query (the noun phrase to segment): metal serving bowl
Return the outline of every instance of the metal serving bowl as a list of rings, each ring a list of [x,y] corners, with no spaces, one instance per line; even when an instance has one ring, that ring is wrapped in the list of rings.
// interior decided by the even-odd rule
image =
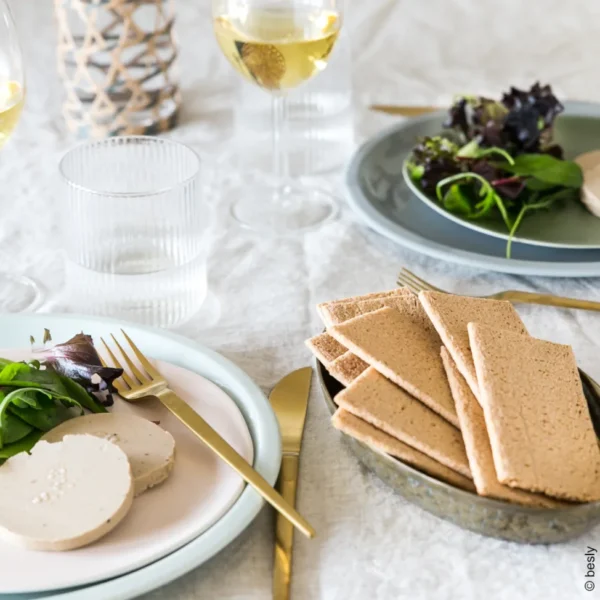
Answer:
[[[540,544],[555,543],[579,536],[600,522],[600,502],[581,504],[555,509],[544,509],[528,507],[483,497],[457,488],[429,476],[384,453],[380,452],[344,434],[343,439],[363,464],[410,502],[435,515],[466,529],[483,535],[521,543]],[[344,387],[332,378],[321,363],[317,361],[316,369],[326,403],[331,413],[337,408],[332,398]],[[600,406],[599,399],[584,378],[584,387],[590,408]]]

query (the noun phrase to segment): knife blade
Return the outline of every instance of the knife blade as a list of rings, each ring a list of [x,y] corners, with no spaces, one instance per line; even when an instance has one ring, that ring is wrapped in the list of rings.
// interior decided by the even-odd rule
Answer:
[[[295,506],[296,494],[299,469],[299,459],[311,385],[312,367],[307,367],[295,371],[287,375],[275,386],[270,395],[270,401],[278,420],[281,433],[283,454],[281,468],[276,488],[287,502]],[[276,519],[273,582],[273,600],[288,600],[290,591],[294,529],[287,520],[277,515]]]

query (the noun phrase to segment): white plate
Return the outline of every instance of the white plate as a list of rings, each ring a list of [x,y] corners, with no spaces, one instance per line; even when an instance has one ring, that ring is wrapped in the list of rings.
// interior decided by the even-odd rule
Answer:
[[[3,567],[3,574],[0,578],[0,593],[15,593],[45,591],[92,583],[129,572],[161,558],[197,537],[226,513],[239,496],[244,486],[243,480],[201,442],[157,401],[130,403],[116,397],[111,412],[129,413],[154,421],[172,434],[176,442],[176,462],[172,473],[167,481],[137,498],[131,510],[121,525],[108,535],[92,545],[65,554],[27,551],[0,541],[0,563]],[[250,463],[253,459],[252,440],[244,419],[234,402],[216,385],[197,374],[162,361],[155,361],[156,366],[171,384],[174,391],[200,414]],[[32,355],[28,352],[0,351],[0,356],[14,360],[22,360]],[[27,577],[32,571],[37,574],[35,578]]]
[[[123,404],[122,408],[160,422],[176,436],[178,455],[172,478],[163,485],[136,499],[133,509],[121,526],[100,542],[88,548],[61,554],[26,552],[0,545],[1,574],[0,589],[3,594],[50,590],[108,578],[146,565],[145,576],[138,577],[133,573],[112,581],[66,593],[87,598],[90,590],[97,590],[101,598],[129,598],[167,582],[205,560],[238,535],[254,516],[261,504],[254,492],[248,489],[238,501],[243,485],[239,477],[217,459],[160,407]],[[276,475],[280,458],[280,446],[276,423],[264,397],[241,372],[217,355],[187,340],[145,328],[126,325],[127,329],[144,352],[179,363],[189,369],[212,372],[219,384],[232,386],[237,404],[217,386],[200,376],[172,365],[160,365],[167,377],[177,382],[175,389],[189,402],[248,459],[252,460],[252,440],[244,419],[238,408],[255,415],[257,397],[251,398],[257,391],[269,414],[266,423],[249,423],[252,434],[269,432],[268,448],[271,456],[266,475],[272,482]],[[4,346],[22,345],[31,333],[38,333],[42,327],[50,327],[56,340],[62,340],[82,329],[94,336],[105,335],[118,327],[113,321],[46,315],[21,316],[0,316],[0,343]],[[205,534],[208,541],[203,548],[198,536],[212,524],[228,520],[228,526],[220,529],[218,538]],[[165,568],[171,556],[181,555],[178,568]],[[257,459],[264,459],[265,442],[257,444]],[[192,540],[196,540],[169,557],[150,564]],[[116,591],[106,595],[99,590],[112,585]],[[240,405],[239,398],[247,393],[248,406]],[[186,550],[194,546],[194,557]],[[236,510],[228,511],[234,503]],[[231,511],[235,516],[227,519]]]

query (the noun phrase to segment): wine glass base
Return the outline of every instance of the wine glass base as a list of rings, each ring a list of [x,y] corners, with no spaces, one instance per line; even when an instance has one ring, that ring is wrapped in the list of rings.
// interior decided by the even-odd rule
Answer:
[[[256,232],[277,235],[304,232],[320,226],[330,221],[337,215],[338,205],[334,196],[321,189],[291,185],[276,187],[266,184],[253,183],[229,190],[228,196],[231,201],[231,215],[241,226]]]
[[[5,313],[15,313],[35,310],[40,304],[43,298],[42,291],[38,284],[32,280],[24,276],[9,274],[11,273],[0,272],[0,312]]]

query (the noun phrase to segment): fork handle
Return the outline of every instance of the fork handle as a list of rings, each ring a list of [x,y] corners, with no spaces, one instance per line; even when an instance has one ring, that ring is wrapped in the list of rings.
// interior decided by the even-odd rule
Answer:
[[[600,302],[589,301],[546,294],[542,294],[512,290],[500,293],[494,296],[499,299],[509,300],[513,302],[522,303],[526,303],[555,306],[556,307],[587,310],[594,311],[600,311]]]
[[[311,525],[274,489],[269,484],[253,467],[197,413],[184,401],[168,388],[157,395],[163,405],[189,429],[230,466],[268,502],[281,514],[290,521],[309,538],[314,537],[315,532]]]
[[[289,600],[290,592],[291,573],[294,531],[290,522],[279,514],[276,516],[274,561],[273,572],[273,600]],[[299,469],[299,457],[295,455],[283,455],[280,474],[276,487],[286,501],[295,506],[297,484]]]

